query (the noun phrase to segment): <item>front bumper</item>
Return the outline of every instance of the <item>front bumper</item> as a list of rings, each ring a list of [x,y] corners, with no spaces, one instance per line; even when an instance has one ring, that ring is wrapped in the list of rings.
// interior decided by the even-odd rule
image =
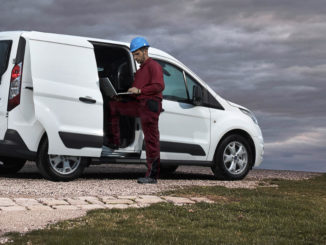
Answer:
[[[255,167],[259,166],[262,162],[263,161],[264,149],[264,141],[262,136],[258,136],[253,138],[255,146],[256,151],[256,155],[254,167]]]

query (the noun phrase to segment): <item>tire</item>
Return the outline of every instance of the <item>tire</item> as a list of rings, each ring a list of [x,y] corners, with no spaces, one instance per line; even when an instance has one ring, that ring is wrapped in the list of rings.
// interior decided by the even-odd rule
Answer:
[[[214,159],[214,165],[212,166],[212,170],[216,178],[222,180],[240,180],[244,178],[248,173],[252,164],[252,153],[249,145],[246,139],[239,135],[230,135],[225,138],[221,143],[217,149]]]
[[[174,166],[176,165],[170,165],[164,166],[164,165],[162,166],[161,164],[160,169],[160,175],[169,175],[175,172],[178,167],[178,165]]]
[[[0,173],[1,175],[6,174],[14,174],[18,172],[18,171],[22,169],[26,162],[26,160],[24,159],[15,158],[7,157],[1,157],[0,160]]]
[[[48,141],[47,139],[42,142],[39,150],[39,154],[36,162],[39,170],[43,177],[49,180],[56,181],[69,181],[77,178],[83,173],[84,169],[87,165],[87,160],[83,157],[71,156],[49,155],[48,152]]]

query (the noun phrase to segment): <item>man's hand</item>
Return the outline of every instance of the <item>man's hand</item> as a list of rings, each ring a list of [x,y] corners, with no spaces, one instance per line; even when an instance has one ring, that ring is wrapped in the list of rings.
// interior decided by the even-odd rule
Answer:
[[[128,92],[130,92],[134,94],[140,94],[141,92],[141,90],[135,87],[132,87],[128,89]]]

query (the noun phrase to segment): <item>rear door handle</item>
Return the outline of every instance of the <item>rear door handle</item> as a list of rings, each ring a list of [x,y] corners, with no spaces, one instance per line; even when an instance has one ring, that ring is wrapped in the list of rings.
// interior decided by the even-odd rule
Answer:
[[[28,86],[26,87],[24,88],[32,91],[33,91],[33,87]]]
[[[88,97],[79,97],[79,100],[83,102],[88,104],[92,104],[96,103],[96,99],[95,101],[93,98],[86,96]]]

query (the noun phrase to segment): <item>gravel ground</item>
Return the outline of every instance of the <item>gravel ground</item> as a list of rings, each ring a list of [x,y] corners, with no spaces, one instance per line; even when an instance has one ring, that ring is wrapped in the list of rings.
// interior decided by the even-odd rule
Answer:
[[[94,166],[88,167],[82,177],[77,180],[69,182],[55,182],[47,181],[42,178],[33,162],[29,162],[20,172],[12,176],[0,177],[0,198],[35,198],[48,197],[59,198],[69,198],[85,196],[92,196],[145,195],[158,193],[167,190],[177,189],[195,185],[206,186],[215,186],[213,185],[225,186],[229,188],[256,188],[260,181],[274,178],[296,180],[310,178],[320,174],[318,173],[287,171],[265,170],[256,169],[251,171],[245,179],[241,181],[219,181],[215,180],[210,168],[204,167],[183,166],[178,168],[175,173],[161,178],[156,185],[140,185],[136,183],[136,179],[144,176],[146,170],[144,165],[117,165],[111,164]],[[0,236],[6,232],[11,231],[25,232],[34,229],[43,228],[46,224],[56,222],[60,220],[73,218],[81,216],[85,214],[84,210],[64,210],[60,211],[22,211],[0,212]],[[0,243],[7,240],[5,238],[0,238]]]
[[[92,166],[86,169],[82,177],[76,180],[69,182],[53,182],[44,180],[39,173],[34,163],[28,163],[19,173],[9,177],[0,177],[0,197],[69,197],[107,195],[127,195],[152,194],[163,191],[180,188],[193,185],[200,185],[205,186],[220,185],[232,188],[255,188],[260,180],[275,178],[286,179],[304,179],[319,174],[317,173],[267,170],[256,170],[250,171],[247,177],[241,181],[216,181],[209,167],[199,167],[183,166],[179,167],[175,173],[161,178],[156,185],[140,185],[136,183],[136,179],[144,176],[146,170],[145,166],[137,165],[116,165],[112,164]]]

